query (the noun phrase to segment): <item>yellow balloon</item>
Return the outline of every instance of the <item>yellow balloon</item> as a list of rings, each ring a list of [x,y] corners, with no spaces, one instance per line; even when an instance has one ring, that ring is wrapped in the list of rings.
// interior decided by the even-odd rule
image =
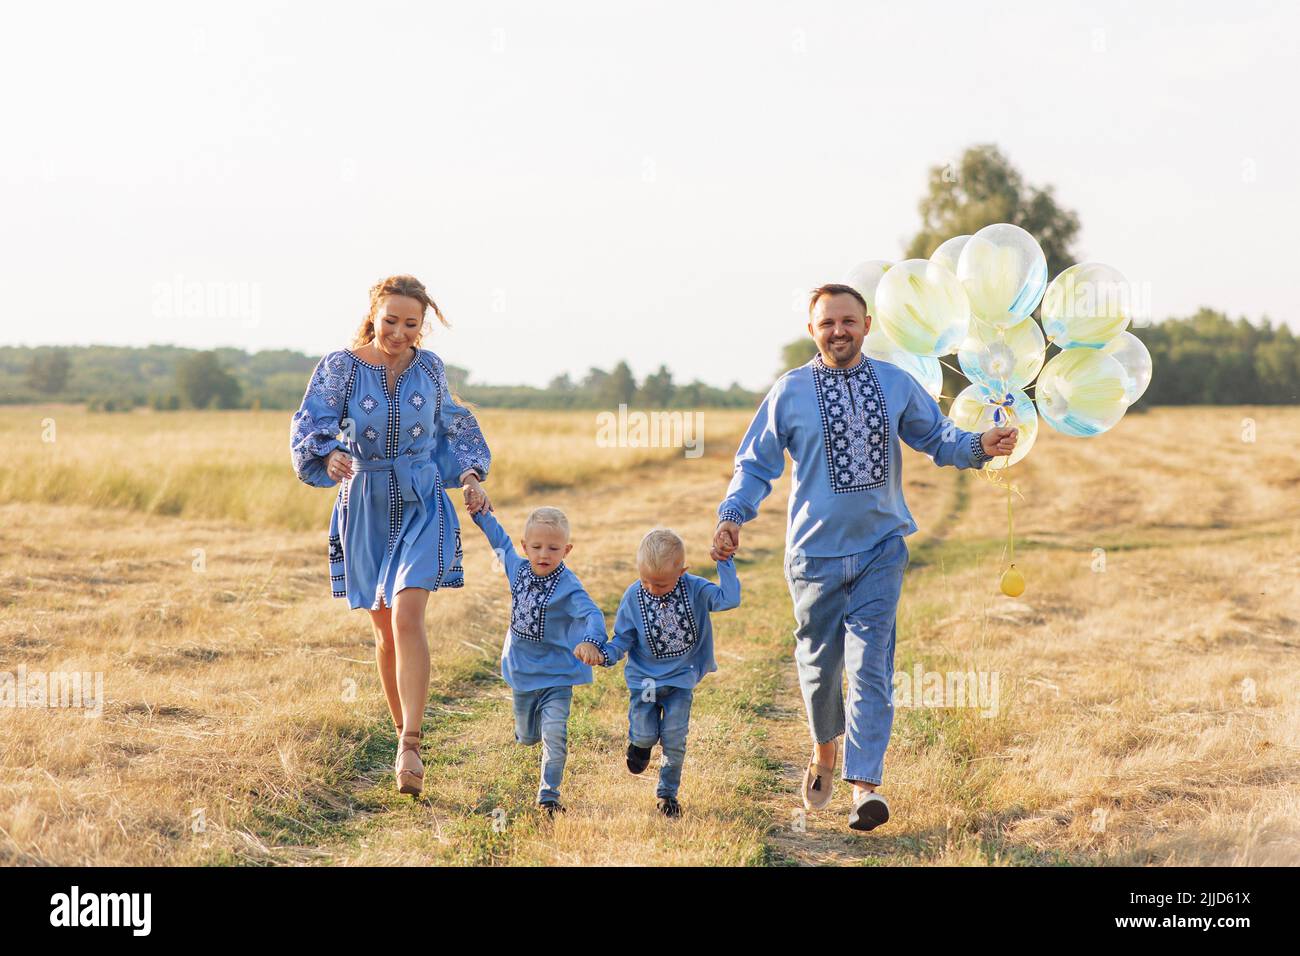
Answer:
[[[1048,425],[1061,433],[1076,437],[1090,437],[1107,431],[1122,418],[1128,406],[1126,388],[1127,374],[1115,358],[1091,348],[1069,348],[1060,352],[1046,363],[1035,386],[1038,412]]]
[[[969,335],[958,351],[958,360],[962,371],[972,382],[986,386],[993,392],[1003,392],[1009,389],[1023,389],[1032,382],[1043,366],[1045,351],[1044,337],[1034,318],[1030,317],[1009,328],[999,329],[978,321],[972,321]]]
[[[876,289],[877,319],[888,338],[906,351],[925,356],[940,356],[955,351],[968,334],[970,322],[970,305],[965,290],[952,272],[942,265],[923,259],[909,259],[895,264],[885,274]]]
[[[1043,330],[1049,341],[1064,349],[1075,347],[1101,348],[1123,332],[1131,321],[1128,282],[1119,271],[1102,263],[1085,262],[1067,268],[1051,282],[1043,298],[1042,308]]]
[[[949,417],[956,426],[964,430],[982,433],[992,427],[1017,427],[1018,433],[1017,444],[1011,455],[996,457],[983,466],[989,470],[1000,470],[1021,461],[1034,445],[1038,431],[1038,419],[1033,403],[1025,392],[1017,389],[996,396],[979,385],[971,384],[955,397],[949,410]]]
[[[1001,579],[1000,588],[1005,595],[1012,597],[1019,597],[1025,591],[1025,583],[1023,575],[1017,569],[1013,563],[1004,573]]]
[[[1109,355],[1116,359],[1127,373],[1126,392],[1130,406],[1136,402],[1147,389],[1153,373],[1152,361],[1149,351],[1143,342],[1131,332],[1125,331],[1101,348],[1102,353]]]
[[[971,237],[969,234],[949,238],[934,250],[929,259],[943,265],[955,274],[957,273],[957,266],[961,252]]]
[[[1035,238],[1023,229],[1010,223],[998,223],[979,229],[964,245],[958,259],[957,275],[969,296],[973,315],[977,320],[998,328],[1007,328],[1019,323],[1033,312],[1042,298],[1047,282],[1047,268],[1044,253]]]
[[[867,314],[872,318],[864,343],[864,347],[881,351],[885,351],[895,347],[885,334],[881,324],[876,318],[876,291],[880,281],[894,263],[887,260],[867,260],[856,265],[847,273],[842,281],[856,290],[863,296],[867,306]]]

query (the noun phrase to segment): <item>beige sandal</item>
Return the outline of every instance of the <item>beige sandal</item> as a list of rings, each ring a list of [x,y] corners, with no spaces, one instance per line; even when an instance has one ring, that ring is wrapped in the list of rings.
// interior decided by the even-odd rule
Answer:
[[[423,770],[423,764],[420,758],[420,750],[421,732],[417,731],[409,733],[403,732],[400,737],[395,769],[399,793],[412,795],[417,797],[422,793]],[[405,770],[401,768],[402,757],[407,751],[415,753],[419,770]]]

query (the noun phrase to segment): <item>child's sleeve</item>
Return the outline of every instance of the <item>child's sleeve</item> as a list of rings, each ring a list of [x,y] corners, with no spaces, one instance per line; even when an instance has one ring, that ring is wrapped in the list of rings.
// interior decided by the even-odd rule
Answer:
[[[518,555],[508,534],[491,511],[481,511],[471,516],[474,522],[484,534],[495,553],[508,579],[513,580],[514,574],[523,559]]]
[[[949,418],[943,415],[938,404],[910,374],[906,374],[907,386],[906,403],[899,420],[899,435],[909,446],[930,456],[936,465],[963,468],[980,468],[992,458],[984,453],[980,433],[962,430]]]
[[[716,563],[719,579],[718,585],[704,579],[702,592],[707,602],[707,607],[710,612],[725,611],[739,606],[741,598],[741,589],[733,557]]]
[[[578,585],[568,600],[568,610],[581,636],[578,643],[591,643],[602,649],[606,640],[606,628],[604,614],[581,585]]]
[[[617,611],[613,637],[607,641],[597,644],[603,655],[603,666],[612,666],[624,657],[638,637],[637,621],[638,613],[630,590],[622,600]],[[590,643],[597,643],[593,639]]]

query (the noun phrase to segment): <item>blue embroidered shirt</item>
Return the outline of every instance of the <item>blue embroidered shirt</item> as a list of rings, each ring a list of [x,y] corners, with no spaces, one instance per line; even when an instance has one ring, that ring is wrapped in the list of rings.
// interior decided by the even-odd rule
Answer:
[[[899,438],[931,457],[936,464],[979,469],[991,458],[983,450],[979,433],[962,430],[941,412],[936,402],[906,370],[861,354],[856,365],[845,369],[827,367],[820,355],[781,376],[765,396],[737,451],[734,476],[718,512],[720,520],[751,521],[784,468],[787,450],[793,462],[785,549],[816,557],[843,556],[868,550],[890,535],[912,535],[918,528],[903,498]]]
[[[585,684],[592,682],[592,669],[573,654],[574,648],[585,639],[600,644],[605,641],[605,616],[587,593],[575,573],[563,561],[545,576],[537,576],[528,560],[517,553],[508,534],[493,514],[481,512],[472,516],[496,553],[510,585],[512,599],[511,618],[502,653],[502,676],[515,691],[528,691],[551,687]]]
[[[612,666],[626,655],[625,679],[630,690],[640,692],[646,685],[692,688],[707,674],[716,670],[710,613],[732,609],[740,605],[740,586],[733,559],[717,562],[719,585],[691,573],[683,573],[672,590],[661,596],[650,595],[637,580],[626,590],[617,612],[613,637],[607,642],[590,641],[598,646],[604,656],[604,666]]]

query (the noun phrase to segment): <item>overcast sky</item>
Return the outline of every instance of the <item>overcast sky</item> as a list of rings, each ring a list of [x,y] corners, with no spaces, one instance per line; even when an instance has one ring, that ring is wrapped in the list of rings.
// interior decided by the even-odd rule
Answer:
[[[428,345],[480,382],[538,384],[626,358],[639,378],[665,362],[678,378],[762,388],[771,381],[781,345],[804,332],[803,291],[868,258],[897,259],[916,227],[928,166],[954,160],[971,143],[996,142],[1032,183],[1049,183],[1082,220],[1080,255],[1114,265],[1147,290],[1155,317],[1188,314],[1202,304],[1300,328],[1296,230],[1300,220],[1300,143],[1292,100],[1300,82],[1300,5],[1289,3],[642,3],[552,3],[285,4],[27,4],[7,7],[0,42],[0,344],[171,344],[324,351],[348,344],[378,277],[407,270],[427,283],[455,328],[436,331]]]

